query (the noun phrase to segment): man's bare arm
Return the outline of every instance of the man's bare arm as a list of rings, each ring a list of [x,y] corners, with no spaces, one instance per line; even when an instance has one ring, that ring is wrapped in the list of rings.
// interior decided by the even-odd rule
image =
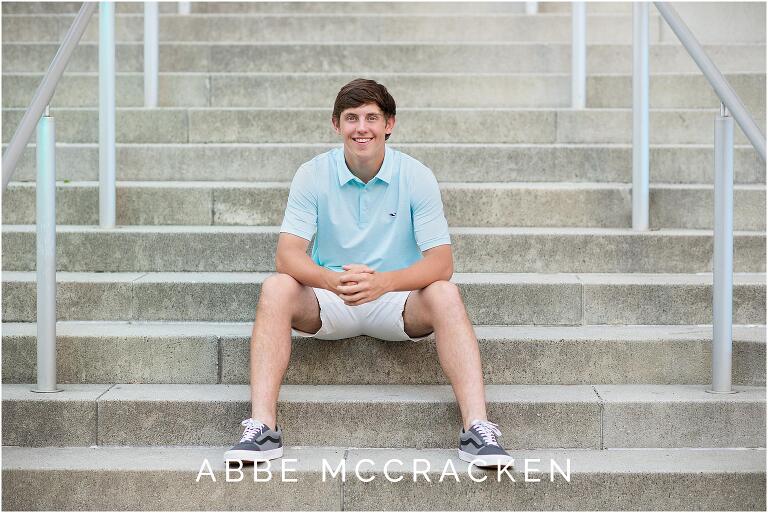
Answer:
[[[335,290],[347,305],[356,306],[373,300],[390,291],[398,291],[419,290],[439,280],[450,280],[453,273],[453,263],[451,245],[441,245],[423,252],[424,258],[407,268],[394,271],[369,274],[364,272],[346,271],[340,278],[343,284]]]
[[[341,274],[317,265],[307,254],[308,240],[289,233],[280,233],[276,253],[276,269],[278,273],[288,274],[304,285],[313,287],[322,288],[338,293],[336,289],[340,283]],[[354,265],[353,270],[358,271],[374,272],[369,267],[362,265]]]
[[[446,244],[435,247],[423,252],[423,258],[414,264],[406,268],[395,271],[380,273],[385,276],[389,283],[390,291],[408,291],[421,289],[439,280],[449,281],[453,273],[453,265],[452,248],[450,244]]]
[[[288,274],[304,285],[321,288],[328,288],[329,284],[330,274],[336,274],[330,270],[317,265],[306,253],[310,241],[289,233],[280,233],[276,253],[276,269],[278,273]]]

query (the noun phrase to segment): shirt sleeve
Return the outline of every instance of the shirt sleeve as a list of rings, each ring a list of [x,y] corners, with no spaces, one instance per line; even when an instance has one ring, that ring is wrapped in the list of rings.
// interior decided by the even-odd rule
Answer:
[[[416,242],[422,252],[437,246],[451,243],[447,222],[444,215],[442,202],[438,183],[432,171],[425,167],[414,173],[414,179],[411,186],[411,207],[414,231]]]
[[[314,185],[313,163],[307,163],[299,168],[293,178],[283,220],[280,231],[298,236],[307,240],[311,240],[315,233],[317,228],[318,209],[317,204],[317,189]]]

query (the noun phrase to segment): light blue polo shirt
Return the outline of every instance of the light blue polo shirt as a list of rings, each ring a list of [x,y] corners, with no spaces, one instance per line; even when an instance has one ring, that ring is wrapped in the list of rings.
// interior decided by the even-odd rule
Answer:
[[[284,218],[280,231],[310,240],[316,235],[312,249],[312,260],[319,265],[341,273],[344,264],[361,263],[381,272],[396,270],[408,267],[422,258],[421,252],[440,245],[450,244],[450,238],[437,181],[431,170],[410,156],[385,146],[385,158],[378,174],[366,184],[352,174],[345,162],[343,148],[336,148],[317,156],[299,167],[292,181]]]

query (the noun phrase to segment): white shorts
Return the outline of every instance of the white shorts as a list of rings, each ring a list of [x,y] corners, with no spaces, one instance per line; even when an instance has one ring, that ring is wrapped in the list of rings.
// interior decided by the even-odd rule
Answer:
[[[356,306],[347,306],[341,298],[331,291],[320,288],[313,288],[320,308],[320,317],[322,325],[318,332],[312,334],[299,331],[294,329],[292,334],[303,337],[313,337],[325,340],[335,340],[364,335],[389,341],[422,340],[428,337],[432,334],[414,338],[408,336],[404,330],[403,312],[410,291],[399,291],[387,293],[373,301]]]

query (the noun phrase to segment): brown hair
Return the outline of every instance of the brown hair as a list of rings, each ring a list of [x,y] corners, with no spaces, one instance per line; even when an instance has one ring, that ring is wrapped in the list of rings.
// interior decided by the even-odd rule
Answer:
[[[384,86],[372,80],[359,78],[344,85],[338,92],[334,105],[332,117],[334,123],[338,125],[341,112],[350,108],[355,108],[368,103],[375,103],[382,111],[386,120],[396,115],[396,106],[395,101]],[[385,134],[385,140],[388,139],[390,134]]]

